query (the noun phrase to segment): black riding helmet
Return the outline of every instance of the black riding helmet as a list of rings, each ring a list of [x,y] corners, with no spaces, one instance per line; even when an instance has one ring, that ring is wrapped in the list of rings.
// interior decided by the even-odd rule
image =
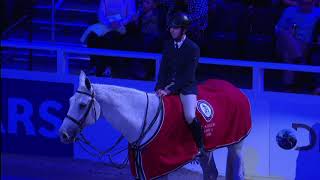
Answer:
[[[171,19],[170,23],[169,24],[168,28],[177,28],[181,27],[182,28],[187,29],[190,23],[190,21],[186,14],[184,13],[176,13]]]

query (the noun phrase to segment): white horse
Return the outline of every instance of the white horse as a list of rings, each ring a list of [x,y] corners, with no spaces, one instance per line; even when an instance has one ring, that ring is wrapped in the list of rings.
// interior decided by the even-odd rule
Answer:
[[[101,113],[106,120],[117,130],[120,132],[129,143],[133,143],[140,137],[144,124],[144,120],[146,117],[146,127],[148,127],[152,121],[158,109],[160,99],[153,93],[149,93],[147,94],[149,101],[147,101],[146,93],[135,89],[110,85],[95,84],[91,84],[85,73],[81,71],[79,79],[79,87],[75,94],[69,99],[70,105],[67,116],[64,120],[59,130],[60,138],[63,143],[70,143],[74,142],[76,137],[84,127],[95,123],[99,118]],[[244,179],[243,159],[241,154],[242,144],[243,140],[238,143],[227,146],[228,150],[226,173],[226,180],[239,180]],[[218,173],[213,157],[211,153],[208,153],[200,159],[200,165],[203,171],[203,179],[217,179]],[[143,143],[149,140],[156,131],[160,123],[160,115],[151,128],[141,141]],[[160,178],[167,179],[169,175],[167,175]],[[147,102],[148,102],[148,111],[146,111]]]

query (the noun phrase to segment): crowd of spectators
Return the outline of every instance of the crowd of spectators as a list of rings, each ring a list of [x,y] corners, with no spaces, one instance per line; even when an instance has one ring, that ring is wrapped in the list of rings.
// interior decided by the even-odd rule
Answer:
[[[89,47],[149,52],[161,52],[163,43],[170,37],[167,28],[167,23],[175,13],[182,12],[186,13],[191,21],[187,36],[201,47],[201,56],[232,59],[240,59],[256,61],[279,62],[295,64],[306,64],[319,65],[320,52],[318,47],[320,30],[318,20],[320,16],[319,0],[195,0],[100,0],[97,23],[90,25],[80,40]],[[112,69],[123,64],[117,57],[90,56],[91,64],[88,69],[88,73],[94,73],[98,76],[112,76]],[[293,72],[285,72],[283,76],[283,82],[289,90],[295,87],[298,79]],[[143,63],[134,62],[128,65],[137,69],[136,74],[143,76],[137,72],[145,67]],[[315,93],[320,93],[319,77],[313,75]]]

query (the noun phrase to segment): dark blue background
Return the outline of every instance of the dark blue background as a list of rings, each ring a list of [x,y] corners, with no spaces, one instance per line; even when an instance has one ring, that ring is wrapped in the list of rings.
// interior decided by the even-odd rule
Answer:
[[[73,157],[73,145],[66,145],[61,143],[58,137],[57,127],[61,125],[62,121],[68,110],[68,99],[72,96],[74,88],[73,84],[59,83],[45,82],[25,80],[9,79],[2,79],[1,83],[2,87],[1,106],[1,121],[2,143],[1,151],[3,152],[39,155],[62,156],[66,156]],[[17,126],[16,133],[8,133],[8,110],[19,115],[25,113],[26,109],[21,105],[10,107],[8,107],[9,102],[9,98],[12,99],[14,98],[22,100],[28,104],[32,104],[32,108],[33,112],[31,118],[30,117],[35,134],[31,135],[26,133],[27,131],[23,122],[17,120]],[[47,113],[43,112],[40,112],[40,106],[45,102],[49,102],[49,107],[45,108]],[[47,137],[40,133],[40,129],[50,132],[51,137]],[[55,123],[51,123],[54,118]]]

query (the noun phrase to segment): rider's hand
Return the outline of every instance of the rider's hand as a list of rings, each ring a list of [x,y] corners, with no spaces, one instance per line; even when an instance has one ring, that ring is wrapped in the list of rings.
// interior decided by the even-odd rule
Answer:
[[[156,91],[157,96],[162,97],[167,95],[171,92],[168,92],[168,90],[164,90],[160,89]]]
[[[167,89],[164,90],[166,94],[167,95],[171,94],[171,91]]]

